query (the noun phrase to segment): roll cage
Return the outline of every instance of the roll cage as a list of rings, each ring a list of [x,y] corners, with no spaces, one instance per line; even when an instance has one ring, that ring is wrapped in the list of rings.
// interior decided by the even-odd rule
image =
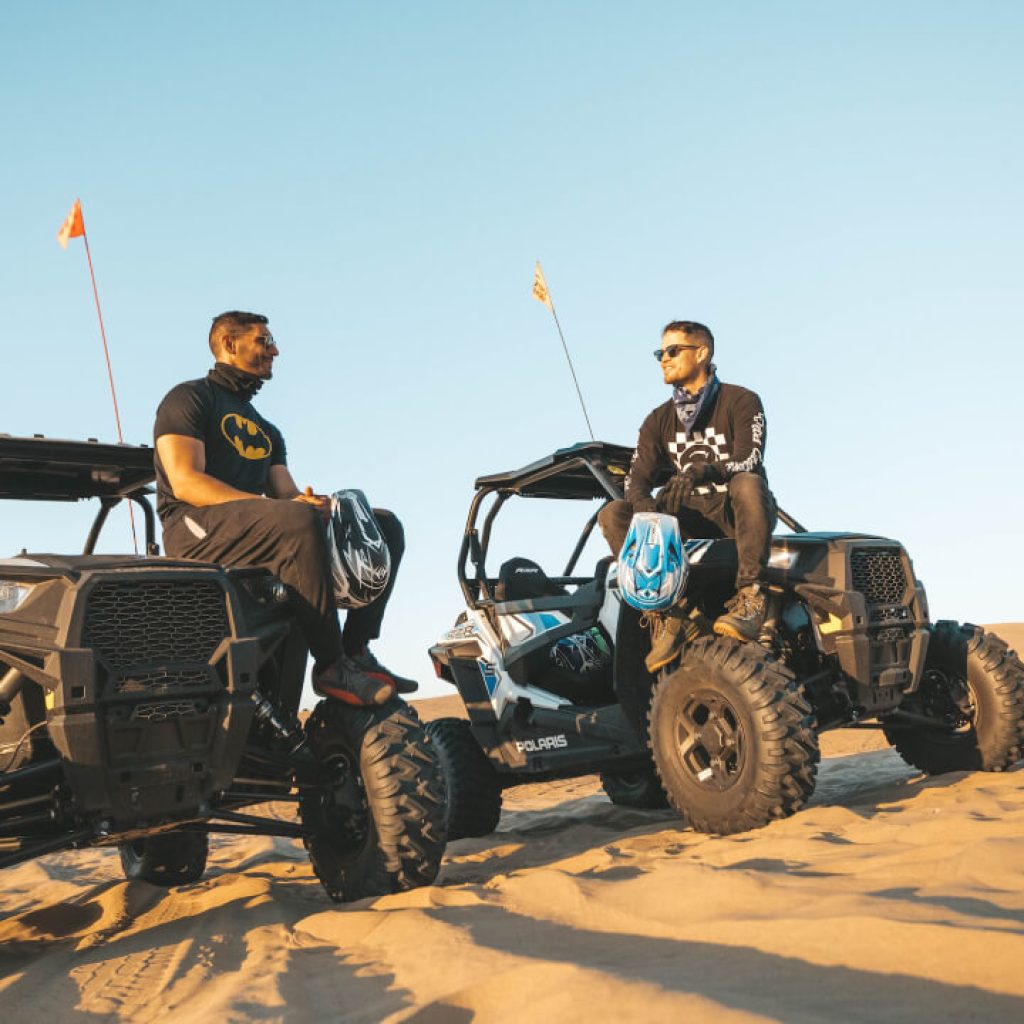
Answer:
[[[556,450],[553,454],[517,470],[479,477],[475,482],[475,493],[469,510],[457,566],[458,580],[468,606],[474,609],[495,609],[494,578],[487,575],[485,564],[494,520],[506,501],[514,495],[528,498],[586,500],[601,500],[601,505],[587,521],[571,553],[561,576],[548,577],[554,585],[579,587],[591,581],[591,577],[573,575],[580,556],[592,532],[601,509],[610,501],[622,498],[625,479],[633,457],[634,448],[592,440]],[[563,597],[519,602],[505,602],[497,611],[540,610],[563,607],[574,602]],[[795,533],[805,533],[806,529],[779,506],[777,512],[779,520]],[[484,514],[482,528],[476,527],[483,505],[492,494],[494,499]],[[663,479],[653,481],[656,488],[670,477],[666,471]]]
[[[562,586],[578,586],[590,581],[590,577],[573,576],[576,565],[596,523],[600,509],[609,501],[622,498],[624,481],[633,455],[633,448],[602,442],[584,442],[556,451],[551,455],[517,470],[479,477],[475,482],[475,493],[469,510],[458,560],[458,579],[468,606],[474,609],[495,607],[494,578],[487,575],[486,561],[494,519],[510,497],[582,500],[601,500],[601,505],[587,521],[569,557],[562,575],[550,578],[551,583]],[[477,525],[485,503],[492,495],[493,500],[484,513],[481,529]],[[529,603],[539,611],[546,599],[536,599]],[[550,599],[553,607],[565,605],[565,599]]]
[[[87,537],[83,555],[93,554],[100,533],[112,509],[123,500],[135,502],[143,512],[145,527],[145,549],[147,555],[159,555],[154,511],[148,499],[155,476],[152,449],[144,445],[108,444],[91,439],[85,442],[48,438],[38,435],[29,438],[0,434],[0,499],[74,502],[97,497],[100,506]]]

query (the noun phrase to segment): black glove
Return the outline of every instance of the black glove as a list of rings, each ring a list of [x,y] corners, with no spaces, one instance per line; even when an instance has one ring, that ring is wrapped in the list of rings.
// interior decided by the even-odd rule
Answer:
[[[704,461],[686,464],[681,473],[672,478],[659,493],[658,504],[660,509],[669,514],[676,514],[681,507],[689,505],[696,487],[721,480],[720,464]]]
[[[657,510],[657,502],[653,497],[649,497],[638,498],[631,501],[634,514],[642,512],[653,512]]]

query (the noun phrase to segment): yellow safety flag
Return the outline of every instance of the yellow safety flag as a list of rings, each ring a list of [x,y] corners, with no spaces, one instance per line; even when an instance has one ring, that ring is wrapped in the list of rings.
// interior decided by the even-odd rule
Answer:
[[[532,292],[533,297],[553,311],[553,307],[546,282],[542,271],[540,261],[536,262],[533,287]]]

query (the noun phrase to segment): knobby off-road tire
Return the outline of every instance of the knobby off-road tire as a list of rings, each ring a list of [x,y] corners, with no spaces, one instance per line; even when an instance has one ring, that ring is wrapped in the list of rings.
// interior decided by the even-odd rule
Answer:
[[[323,785],[301,791],[299,810],[303,825],[311,831],[304,840],[313,868],[330,897],[341,903],[430,884],[437,875],[445,847],[446,833],[443,784],[432,746],[414,710],[397,698],[380,708],[356,708],[333,701],[322,701],[307,720],[306,729],[310,747],[322,767]]]
[[[640,769],[630,772],[613,772],[605,771],[600,773],[600,780],[603,788],[613,804],[626,807],[645,809],[663,809],[669,807],[669,800],[653,766],[646,769]]]
[[[902,723],[897,719],[884,725],[885,736],[907,763],[931,775],[962,770],[1004,771],[1020,760],[1024,738],[1024,666],[1003,640],[970,624],[942,621],[933,624],[921,683],[916,693],[907,696],[900,709],[944,723],[946,729]]]
[[[118,844],[122,866],[126,878],[133,881],[146,881],[152,884],[168,887],[193,883],[200,879],[205,870],[209,846],[208,834],[202,832],[174,831]]]
[[[803,807],[813,792],[820,755],[814,717],[791,672],[760,646],[723,637],[705,637],[686,646],[675,669],[664,673],[654,691],[649,716],[649,735],[655,766],[672,806],[698,831],[723,835],[760,827],[774,819],[786,817]]]
[[[440,718],[427,723],[425,727],[431,739],[444,779],[447,799],[448,840],[489,835],[498,825],[502,803],[502,791],[499,776],[473,736],[468,721],[456,718]]]

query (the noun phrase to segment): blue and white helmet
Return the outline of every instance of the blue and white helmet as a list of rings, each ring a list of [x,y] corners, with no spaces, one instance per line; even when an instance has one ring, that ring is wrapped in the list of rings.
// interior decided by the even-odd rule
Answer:
[[[620,592],[627,603],[640,611],[662,611],[672,606],[683,592],[689,572],[689,563],[683,551],[678,521],[674,516],[651,512],[642,512],[634,515],[617,564],[617,579]]]
[[[331,514],[326,524],[327,546],[335,603],[340,608],[357,608],[365,606],[380,596],[388,584],[391,568],[390,553],[365,494],[361,490],[348,489],[335,492],[331,498]]]

